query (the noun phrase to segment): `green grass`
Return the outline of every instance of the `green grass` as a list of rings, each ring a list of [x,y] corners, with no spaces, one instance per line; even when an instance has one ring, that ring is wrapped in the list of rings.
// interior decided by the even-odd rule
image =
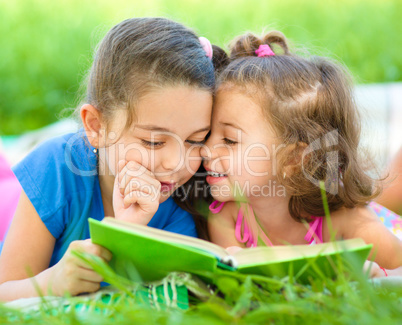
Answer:
[[[99,296],[98,299],[86,300],[81,297],[66,298],[70,303],[69,308],[62,304],[51,305],[47,303],[40,304],[38,310],[27,312],[8,309],[0,305],[0,324],[20,323],[31,324],[131,324],[138,322],[149,324],[292,324],[391,324],[399,324],[402,320],[402,286],[382,287],[373,285],[361,272],[352,276],[342,275],[336,280],[314,280],[310,286],[293,283],[288,278],[276,279],[254,276],[218,276],[215,281],[216,289],[214,294],[210,294],[208,299],[202,300],[194,296],[190,300],[190,308],[186,310],[170,307],[156,309],[130,293],[140,289],[141,285],[128,282],[112,274],[108,268],[97,259],[90,261],[97,266],[97,271],[122,289],[119,293],[112,294],[110,298],[104,299],[106,295]]]
[[[74,108],[77,104],[77,91],[84,74],[89,67],[94,46],[111,26],[126,18],[136,16],[165,16],[179,21],[191,27],[217,44],[223,46],[236,35],[248,30],[259,32],[265,27],[280,29],[298,46],[310,48],[313,53],[329,55],[345,63],[361,83],[402,81],[402,58],[398,44],[402,44],[402,21],[400,17],[402,2],[398,0],[308,0],[304,1],[294,0],[275,1],[261,0],[192,0],[156,0],[140,1],[118,0],[113,1],[105,0],[92,1],[88,0],[18,0],[20,1],[0,1],[0,29],[2,33],[0,41],[0,135],[17,134],[46,125],[57,120],[63,108]]]

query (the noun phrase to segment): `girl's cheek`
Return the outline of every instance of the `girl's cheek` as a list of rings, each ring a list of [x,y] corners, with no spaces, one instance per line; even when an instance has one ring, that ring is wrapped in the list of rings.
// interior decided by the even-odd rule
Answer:
[[[191,175],[190,177],[196,173],[201,165],[202,161],[200,157],[196,157],[192,156],[194,157],[188,157],[188,160],[187,158],[185,166],[186,172],[185,170],[186,174]]]
[[[256,177],[263,176],[267,176],[271,174],[271,161],[269,151],[265,147],[259,146],[255,146],[254,148],[250,148],[244,152],[243,158],[244,164],[243,168],[248,175]]]
[[[201,165],[202,161],[201,152],[201,148],[199,147],[190,147],[190,148],[186,150],[185,156],[184,167],[186,173],[192,176],[196,173]]]
[[[154,151],[150,151],[146,149],[140,145],[135,143],[131,144],[121,144],[119,148],[119,154],[118,152],[119,160],[134,161],[148,168],[152,163],[152,161],[156,160],[155,153]]]

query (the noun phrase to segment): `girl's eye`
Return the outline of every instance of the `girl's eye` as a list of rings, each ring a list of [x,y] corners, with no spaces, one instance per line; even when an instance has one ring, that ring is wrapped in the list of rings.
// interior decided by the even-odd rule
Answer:
[[[224,143],[228,145],[234,145],[238,143],[238,142],[231,140],[227,138],[223,138]]]
[[[204,139],[200,141],[188,140],[186,140],[186,142],[192,145],[196,146],[200,146],[204,144],[205,144],[206,140],[207,139]]]
[[[152,142],[142,139],[141,140],[142,144],[147,147],[152,148],[158,148],[163,146],[164,144],[164,142]]]

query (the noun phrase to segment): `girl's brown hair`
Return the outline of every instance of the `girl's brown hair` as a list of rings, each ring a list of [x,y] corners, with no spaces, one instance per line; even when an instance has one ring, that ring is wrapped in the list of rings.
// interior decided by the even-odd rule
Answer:
[[[126,128],[130,127],[135,119],[135,108],[138,101],[146,94],[154,89],[169,86],[189,86],[208,91],[213,93],[215,85],[215,69],[220,69],[222,50],[215,46],[212,60],[206,56],[198,38],[193,31],[178,23],[164,18],[131,18],[123,21],[112,28],[104,37],[97,48],[92,66],[87,77],[87,87],[85,102],[90,104],[100,111],[106,124],[112,119],[117,109],[125,109],[129,112]],[[196,189],[193,185],[196,175],[185,184],[180,193],[188,193],[185,198],[180,195],[173,195],[177,204],[184,209],[193,214],[200,236],[205,238],[205,220],[195,209],[195,204],[191,200],[194,196],[192,192]]]
[[[304,58],[290,52],[285,36],[276,30],[268,33],[261,38],[249,32],[237,38],[230,45],[230,62],[220,73],[217,83],[218,91],[233,87],[253,97],[262,108],[265,116],[285,145],[278,153],[278,177],[290,196],[289,210],[293,218],[300,221],[312,215],[323,216],[324,212],[318,181],[324,181],[330,210],[334,211],[342,207],[351,208],[364,205],[379,194],[380,189],[374,180],[368,175],[366,165],[358,149],[360,137],[360,118],[353,98],[351,78],[345,69],[325,58],[315,57]],[[263,44],[268,44],[275,53],[274,56],[258,57],[255,51]],[[300,161],[299,167],[283,180],[284,170],[289,161]]]
[[[134,121],[136,104],[141,97],[153,89],[161,87],[183,85],[207,90],[212,93],[215,85],[214,71],[214,64],[215,58],[209,59],[202,47],[198,38],[194,32],[181,24],[164,18],[131,18],[123,21],[112,28],[104,37],[97,48],[92,66],[88,75],[86,97],[85,102],[90,103],[100,111],[106,123],[117,109],[127,109],[129,113],[128,127]]]

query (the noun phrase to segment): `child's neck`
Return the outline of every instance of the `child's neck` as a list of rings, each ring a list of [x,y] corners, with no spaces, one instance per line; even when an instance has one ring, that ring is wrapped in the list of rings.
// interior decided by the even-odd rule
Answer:
[[[255,197],[249,198],[249,202],[255,213],[262,228],[274,245],[280,245],[285,243],[298,244],[305,244],[304,236],[307,232],[307,229],[305,225],[294,220],[290,214],[288,209],[289,199],[288,197]]]

